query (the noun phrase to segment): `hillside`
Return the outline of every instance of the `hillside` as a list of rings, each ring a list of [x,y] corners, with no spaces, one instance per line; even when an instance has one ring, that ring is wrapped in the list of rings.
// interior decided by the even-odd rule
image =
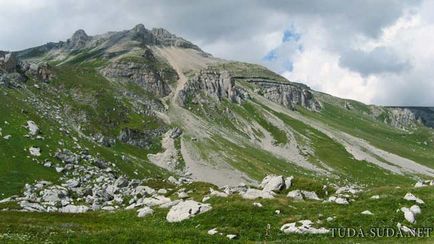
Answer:
[[[145,241],[144,234],[161,241],[178,240],[217,242],[227,241],[226,234],[234,234],[239,241],[277,241],[320,242],[330,239],[330,227],[396,227],[401,229],[433,226],[434,149],[433,108],[382,107],[334,97],[314,90],[303,84],[292,82],[260,65],[219,59],[201,50],[198,46],[161,28],[148,30],[142,24],[128,30],[90,36],[80,29],[64,42],[52,43],[12,53],[0,51],[0,180],[0,224],[0,241],[107,242]],[[411,221],[406,216],[412,203],[402,198],[411,192],[426,203],[416,202],[422,213],[412,213],[418,221]],[[307,230],[286,231],[283,224],[309,219],[316,223],[304,224]],[[412,241],[432,242],[432,238],[413,238]],[[207,231],[214,228],[223,235],[209,235]],[[183,209],[192,210],[185,219],[181,213]],[[169,217],[172,211],[175,219],[185,220],[178,223]],[[360,214],[369,209],[374,215]]]

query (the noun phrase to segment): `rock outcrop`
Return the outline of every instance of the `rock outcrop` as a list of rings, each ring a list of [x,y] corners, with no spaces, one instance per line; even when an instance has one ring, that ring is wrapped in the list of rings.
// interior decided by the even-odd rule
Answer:
[[[9,53],[1,51],[0,52],[0,73],[2,69],[5,73],[11,73],[16,72],[18,63],[18,61],[15,53]]]
[[[207,68],[202,70],[188,81],[184,88],[179,92],[178,97],[178,103],[182,106],[186,106],[186,104],[190,102],[195,103],[207,103],[207,100],[199,95],[204,94],[217,100],[228,99],[233,102],[240,103],[244,100],[248,98],[248,93],[242,89],[235,86],[235,82],[228,71],[223,71],[211,68]]]
[[[316,99],[312,91],[308,86],[302,85],[294,83],[286,83],[278,82],[262,79],[247,79],[248,82],[256,84],[259,88],[257,91],[258,93],[266,98],[271,101],[282,105],[290,109],[295,109],[297,105],[304,107],[312,111],[320,111],[322,107],[320,102]]]
[[[154,57],[151,50],[147,49],[142,56],[126,57],[121,58],[111,63],[101,70],[102,75],[110,79],[114,79],[123,82],[133,82],[141,86],[148,92],[158,97],[163,97],[169,95],[171,91],[169,84],[170,82],[174,82],[177,78],[176,72],[170,67]]]

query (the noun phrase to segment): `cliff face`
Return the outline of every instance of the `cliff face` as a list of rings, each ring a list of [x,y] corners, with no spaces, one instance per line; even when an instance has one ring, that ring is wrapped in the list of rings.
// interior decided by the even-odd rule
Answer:
[[[417,124],[422,124],[430,128],[434,128],[434,107],[390,107],[391,113],[390,120],[391,118],[391,125],[397,127],[409,127],[413,126]]]
[[[255,83],[259,88],[258,93],[259,93],[269,100],[282,105],[290,109],[295,109],[297,105],[304,107],[312,111],[321,111],[321,104],[314,96],[310,89],[306,87],[302,87],[289,83],[284,83],[274,82],[263,80],[252,80],[249,82]]]

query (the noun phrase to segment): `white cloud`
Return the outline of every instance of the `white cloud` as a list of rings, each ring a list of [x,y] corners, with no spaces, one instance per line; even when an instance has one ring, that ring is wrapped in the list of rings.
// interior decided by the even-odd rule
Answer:
[[[373,1],[356,0],[344,2],[340,0],[283,1],[237,0],[206,1],[192,0],[185,1],[165,0],[160,1],[140,0],[57,0],[18,0],[12,1],[0,0],[0,49],[16,50],[43,44],[50,41],[66,40],[76,29],[83,28],[90,34],[96,34],[108,31],[132,28],[135,24],[144,23],[146,27],[163,27],[198,44],[205,50],[218,57],[258,63],[262,63],[293,80],[304,82],[318,90],[342,97],[357,99],[369,103],[378,103],[390,105],[408,104],[417,105],[434,105],[434,96],[428,92],[434,89],[432,78],[434,74],[430,66],[434,61],[434,29],[434,1],[418,1],[383,0]],[[283,33],[290,27],[299,34],[301,38],[282,43]],[[271,51],[275,52],[276,58],[266,61],[262,58]],[[377,47],[387,51],[385,55],[374,51]],[[348,62],[341,63],[344,54],[354,54],[346,57]],[[382,58],[388,56],[388,60]]]

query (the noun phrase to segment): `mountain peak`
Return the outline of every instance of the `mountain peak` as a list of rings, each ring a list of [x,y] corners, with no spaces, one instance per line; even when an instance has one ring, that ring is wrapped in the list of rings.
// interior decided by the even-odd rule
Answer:
[[[142,32],[146,30],[145,26],[142,24],[137,24],[132,30],[136,32]]]
[[[83,29],[78,29],[80,30],[75,31],[71,38],[67,41],[68,48],[73,49],[78,49],[83,48],[86,44],[91,38],[92,37],[89,37]]]

